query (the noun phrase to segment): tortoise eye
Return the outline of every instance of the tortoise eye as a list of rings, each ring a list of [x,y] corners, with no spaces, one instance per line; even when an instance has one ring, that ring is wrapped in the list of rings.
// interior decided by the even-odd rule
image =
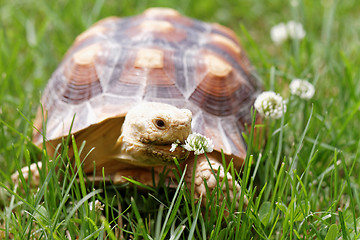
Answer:
[[[164,120],[162,119],[154,119],[153,122],[154,124],[157,128],[162,130],[165,129],[166,125]]]

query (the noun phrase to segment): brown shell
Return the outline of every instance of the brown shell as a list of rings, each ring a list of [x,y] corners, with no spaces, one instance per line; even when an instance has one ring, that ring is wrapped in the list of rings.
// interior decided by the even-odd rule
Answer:
[[[152,8],[137,16],[125,18],[110,17],[100,21],[77,37],[73,45],[68,51],[62,62],[50,79],[42,99],[42,105],[46,114],[46,139],[51,140],[68,135],[73,118],[75,117],[71,132],[74,133],[110,118],[125,116],[129,108],[142,101],[154,101],[166,103],[191,110],[193,114],[193,130],[213,139],[216,151],[222,149],[227,154],[243,158],[246,150],[241,133],[244,129],[244,123],[250,123],[250,109],[260,89],[251,66],[233,31],[221,25],[207,23],[188,18],[171,9]],[[41,130],[43,117],[40,110],[34,126]],[[33,141],[39,145],[44,137],[36,130]]]

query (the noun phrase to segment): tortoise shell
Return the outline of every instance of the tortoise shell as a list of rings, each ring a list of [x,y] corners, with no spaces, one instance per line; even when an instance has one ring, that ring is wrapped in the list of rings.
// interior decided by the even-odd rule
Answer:
[[[124,117],[129,109],[141,101],[152,101],[161,102],[189,109],[193,113],[192,130],[211,138],[217,151],[223,150],[225,154],[241,158],[245,156],[246,148],[242,138],[245,123],[251,123],[250,109],[260,89],[258,80],[254,76],[254,70],[239,43],[233,31],[218,24],[207,23],[185,17],[173,9],[152,8],[137,16],[124,18],[111,17],[100,21],[78,36],[49,81],[42,98],[43,111],[39,110],[34,126],[41,131],[35,131],[33,139],[36,145],[41,145],[44,134],[47,140],[58,139],[71,133],[76,133],[91,126],[103,123],[106,119]],[[42,126],[43,112],[45,113],[46,127]],[[42,133],[42,129],[46,129],[46,134]]]

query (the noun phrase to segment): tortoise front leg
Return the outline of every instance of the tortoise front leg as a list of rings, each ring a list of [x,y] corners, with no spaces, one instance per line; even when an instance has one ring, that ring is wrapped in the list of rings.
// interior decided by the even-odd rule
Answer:
[[[225,173],[223,165],[212,155],[207,155],[208,161],[205,155],[201,154],[197,158],[196,168],[194,172],[194,161],[189,161],[188,165],[188,169],[185,178],[185,180],[190,189],[193,177],[193,173],[195,173],[194,180],[194,190],[195,198],[200,198],[202,195],[202,205],[205,206],[207,194],[205,189],[208,189],[210,194],[220,189],[221,193],[219,197],[219,204],[222,204],[224,198],[231,202],[236,201],[236,206],[237,208],[241,193],[241,188],[239,184],[229,172]],[[246,197],[244,199],[244,204],[247,205],[248,201]]]

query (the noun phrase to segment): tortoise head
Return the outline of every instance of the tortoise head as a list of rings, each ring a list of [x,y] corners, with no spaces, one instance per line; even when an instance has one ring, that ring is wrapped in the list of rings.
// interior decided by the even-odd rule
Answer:
[[[137,165],[153,166],[157,165],[173,163],[175,157],[179,162],[187,159],[188,153],[185,149],[178,147],[174,151],[170,151],[172,144],[176,142],[180,143],[184,143],[187,137],[191,132],[191,127],[192,115],[190,111],[186,109],[180,109],[168,104],[153,102],[143,102],[134,107],[127,113],[122,128],[122,132],[116,143],[121,145],[121,149],[122,159],[126,159],[130,160],[132,164]]]

